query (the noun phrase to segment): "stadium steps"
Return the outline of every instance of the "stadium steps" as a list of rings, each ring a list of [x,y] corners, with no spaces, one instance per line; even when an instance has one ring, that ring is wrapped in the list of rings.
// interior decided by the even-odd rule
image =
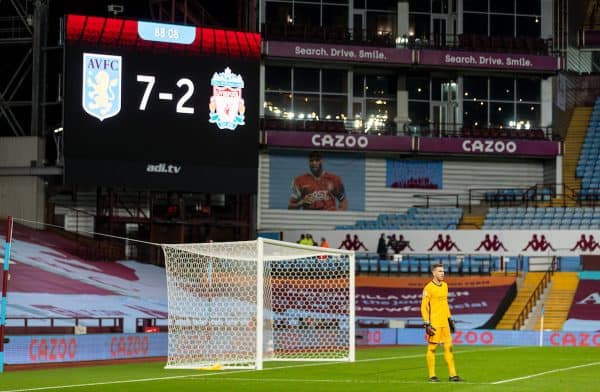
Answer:
[[[579,279],[577,272],[556,272],[553,277],[553,283],[548,297],[544,303],[544,330],[560,331],[568,316],[569,311],[578,285]],[[541,323],[541,316],[536,323],[535,330],[539,330]]]
[[[491,276],[504,277],[509,276],[514,277],[518,277],[518,272],[514,271],[491,271]]]
[[[485,216],[477,215],[470,215],[464,214],[457,228],[460,229],[468,229],[466,230],[480,229],[484,226]]]
[[[573,111],[564,142],[563,161],[563,183],[568,187],[567,191],[572,190],[579,191],[581,188],[581,179],[576,177],[576,169],[584,142],[593,108],[591,107],[577,107]],[[552,206],[560,206],[565,205],[561,194],[552,201]],[[569,199],[565,202],[567,206],[575,206],[577,201]]]
[[[540,317],[541,311],[545,302],[548,297],[552,287],[553,282],[550,281],[542,293],[536,304],[533,308],[527,319],[524,324],[521,328],[521,330],[534,331],[536,323]]]
[[[543,278],[545,273],[543,272],[528,272],[526,275],[522,285],[519,289],[515,298],[496,327],[496,329],[512,330],[515,322],[516,322],[521,312],[526,306],[532,294]]]

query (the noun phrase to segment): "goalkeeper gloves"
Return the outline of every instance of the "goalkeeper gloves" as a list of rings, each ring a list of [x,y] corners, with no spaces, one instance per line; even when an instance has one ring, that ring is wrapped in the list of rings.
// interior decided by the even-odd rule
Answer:
[[[451,333],[454,333],[456,329],[455,322],[450,316],[448,319],[449,326]]]
[[[428,322],[425,322],[424,325],[425,330],[427,335],[430,336],[434,336],[435,334],[436,329]]]

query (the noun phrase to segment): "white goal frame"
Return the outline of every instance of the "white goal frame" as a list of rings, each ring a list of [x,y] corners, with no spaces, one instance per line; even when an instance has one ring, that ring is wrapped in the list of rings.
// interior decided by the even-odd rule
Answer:
[[[234,369],[250,368],[261,370],[265,361],[355,361],[355,256],[353,251],[317,247],[263,238],[252,241],[188,244],[161,244],[165,256],[169,317],[168,358],[165,369],[229,368]]]

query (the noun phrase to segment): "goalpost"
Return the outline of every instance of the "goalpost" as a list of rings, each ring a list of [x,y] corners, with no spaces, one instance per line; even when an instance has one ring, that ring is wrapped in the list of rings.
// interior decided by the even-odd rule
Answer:
[[[262,369],[263,361],[270,360],[305,361],[354,361],[355,349],[354,337],[355,327],[354,293],[355,261],[353,251],[324,248],[260,238],[254,241],[190,244],[161,244],[165,257],[168,298],[168,357],[166,368],[193,369],[214,367],[225,368],[247,368]]]

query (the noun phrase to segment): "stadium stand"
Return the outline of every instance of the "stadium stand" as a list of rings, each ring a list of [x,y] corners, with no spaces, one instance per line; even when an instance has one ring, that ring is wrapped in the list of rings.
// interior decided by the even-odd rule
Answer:
[[[563,325],[567,319],[577,288],[579,280],[578,272],[555,272],[549,288],[549,294],[544,304],[543,323],[543,330],[549,330],[558,331],[562,330]],[[539,330],[541,326],[541,316],[537,321],[535,329]]]
[[[532,206],[528,207],[490,207],[486,215],[483,229],[521,229],[525,227],[534,227],[542,229],[600,229],[600,207],[543,207],[539,208]]]
[[[558,270],[565,272],[576,272],[581,271],[583,267],[582,262],[580,256],[563,256],[558,258]]]
[[[408,254],[400,257],[382,258],[375,254],[369,253],[358,253],[356,259],[356,270],[358,274],[384,275],[393,276],[412,275],[429,276],[432,265],[441,263],[446,266],[446,271],[450,276],[457,275],[491,275],[492,271],[497,270],[499,263],[499,257],[490,255],[466,255],[462,256],[452,255]],[[506,269],[510,269],[509,265]]]
[[[416,207],[410,207],[406,213],[402,214],[380,214],[376,220],[359,220],[353,225],[341,225],[336,227],[336,230],[344,230],[351,229],[355,230],[408,229],[455,229],[462,216],[463,212],[462,208],[448,207],[432,207],[428,208]]]
[[[166,301],[166,282],[164,276],[164,268],[134,261],[118,261],[114,258],[107,261],[91,261],[71,252],[80,253],[79,249],[86,246],[79,241],[51,231],[34,229],[15,223],[13,238],[17,243],[11,256],[11,277],[8,287],[10,291],[10,304],[19,310],[7,316],[7,330],[9,334],[73,333],[76,325],[85,326],[89,333],[130,333],[136,330],[137,319],[165,318],[167,314]],[[5,232],[5,222],[0,220],[0,232]],[[0,237],[0,248],[4,250],[5,240]]]
[[[581,178],[581,189],[579,193],[579,200],[582,202],[591,202],[600,200],[600,164],[598,163],[600,160],[600,98],[597,98],[595,102],[589,123],[578,163],[576,169],[576,176]]]
[[[518,329],[523,325],[524,321],[523,315],[528,315],[540,298],[543,292],[549,283],[549,276],[543,272],[530,272],[526,274],[522,284],[518,289],[516,298],[512,302],[500,321],[496,326],[496,329]]]

